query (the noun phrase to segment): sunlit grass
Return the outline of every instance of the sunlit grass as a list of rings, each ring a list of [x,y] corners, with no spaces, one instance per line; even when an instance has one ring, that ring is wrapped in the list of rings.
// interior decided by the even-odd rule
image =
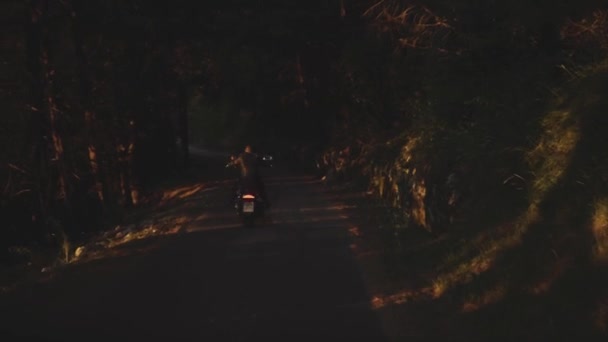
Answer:
[[[498,258],[505,253],[521,245],[530,227],[542,221],[539,207],[556,185],[563,180],[565,170],[570,166],[573,152],[578,142],[580,133],[577,121],[570,111],[554,111],[549,113],[542,122],[543,133],[538,142],[526,156],[536,176],[530,186],[527,209],[509,222],[485,229],[476,236],[464,242],[454,251],[447,253],[443,263],[438,267],[439,273],[432,278],[430,286],[418,291],[408,291],[385,296],[376,296],[371,307],[379,308],[392,304],[398,304],[428,296],[437,299],[444,296],[447,292],[456,286],[469,284],[477,280],[479,276],[495,268]],[[481,294],[474,295],[470,293],[462,305],[462,312],[472,312],[502,300],[507,296],[509,286],[508,279],[498,279],[491,288],[483,290]],[[424,204],[426,193],[424,178],[416,179],[412,187],[415,204],[412,213],[417,222],[423,226],[427,219]],[[537,294],[546,292],[568,266],[559,264],[550,275],[533,286],[532,291]],[[608,220],[608,210],[598,208],[595,227],[604,226]],[[412,156],[406,154],[404,159],[411,160]],[[374,186],[383,186],[378,179]],[[411,173],[415,175],[416,168],[412,168]],[[608,208],[608,204],[604,204],[601,208]]]
[[[410,215],[414,223],[424,228],[429,228],[425,200],[427,193],[427,188],[424,174],[418,170],[428,165],[428,161],[421,157],[416,157],[424,147],[425,137],[421,134],[408,137],[407,141],[403,142],[401,138],[387,142],[387,145],[402,144],[401,150],[382,164],[371,166],[366,171],[370,179],[370,187],[371,191],[387,201],[395,208],[400,208],[407,192],[410,192],[412,202],[407,214]]]
[[[113,248],[134,241],[149,238],[155,236],[169,234],[174,234],[179,231],[180,227],[186,222],[188,221],[188,218],[182,217],[178,217],[173,220],[172,227],[165,227],[162,229],[153,224],[124,234],[119,234],[107,240],[107,248]]]
[[[433,296],[437,298],[441,297],[445,292],[454,286],[469,283],[477,276],[487,271],[494,265],[496,258],[506,251],[519,245],[528,227],[538,219],[538,214],[535,206],[531,206],[526,213],[517,219],[515,224],[511,226],[509,231],[505,229],[501,232],[502,236],[489,238],[487,234],[481,234],[470,243],[465,245],[461,254],[468,254],[470,248],[477,249],[477,253],[475,256],[462,260],[457,264],[451,267],[446,271],[439,274],[433,282]],[[451,255],[450,260],[456,258]]]
[[[506,252],[520,245],[530,227],[541,220],[539,207],[549,192],[562,180],[565,170],[569,167],[574,149],[578,142],[580,134],[577,118],[570,110],[556,110],[548,113],[541,123],[542,135],[536,144],[526,156],[536,176],[530,186],[528,208],[517,217],[508,222],[495,227],[489,227],[476,236],[465,242],[455,251],[449,253],[443,263],[439,266],[440,272],[433,280],[429,290],[433,297],[438,298],[455,286],[468,283],[495,266],[497,258]],[[411,193],[411,206],[408,211],[415,224],[428,229],[428,221],[426,203],[428,192],[425,175],[422,171],[430,161],[424,158],[425,141],[424,134],[403,141],[401,151],[384,162],[377,161],[365,169],[370,179],[370,189],[382,198],[390,200],[393,206],[398,206],[403,195],[401,188],[405,179]],[[502,293],[501,289],[487,294],[474,304],[470,304],[469,308],[498,300]]]
[[[507,251],[520,245],[529,228],[540,220],[539,206],[545,198],[547,194],[562,178],[571,161],[573,151],[579,139],[578,123],[572,116],[571,111],[553,111],[548,114],[542,122],[543,134],[538,143],[528,154],[529,161],[537,175],[530,190],[529,203],[527,210],[508,225],[494,228],[490,227],[480,234],[469,243],[465,244],[457,255],[450,255],[444,264],[448,263],[453,265],[438,275],[433,283],[433,294],[437,299],[454,286],[469,283],[477,276],[491,269],[498,257]],[[476,250],[475,256],[468,257],[472,250]],[[458,263],[453,262],[460,259]]]
[[[420,179],[419,181],[414,183],[412,187],[413,206],[411,210],[411,214],[414,222],[423,227],[427,228],[427,219],[426,214],[425,199],[427,192],[426,184],[424,179]]]
[[[112,231],[105,232],[103,235],[85,245],[77,247],[71,254],[70,263],[89,261],[100,259],[117,255],[116,248],[133,242],[147,239],[159,236],[173,235],[182,232],[185,226],[192,221],[192,217],[183,216],[171,216],[156,220],[151,220],[139,226],[132,225],[124,227],[118,226]]]
[[[567,257],[562,257],[557,259],[553,265],[552,264],[551,270],[546,276],[541,279],[537,281],[532,283],[528,288],[529,293],[531,293],[535,295],[539,295],[547,293],[558,279],[572,266],[572,259]]]
[[[543,200],[546,192],[556,185],[563,175],[570,162],[572,156],[572,152],[580,137],[579,124],[575,116],[568,110],[550,112],[542,122],[543,136],[537,145],[527,154],[527,158],[536,175],[533,184],[530,201],[532,205],[537,205]]]
[[[423,293],[438,300],[457,287],[469,295],[462,304],[463,312],[471,312],[501,301],[507,296],[512,286],[523,286],[529,293],[538,295],[547,293],[571,266],[572,259],[567,255],[551,258],[551,241],[537,249],[524,243],[529,236],[536,236],[540,230],[550,226],[549,217],[543,217],[544,205],[560,196],[561,185],[569,180],[574,154],[581,140],[581,117],[586,114],[563,98],[557,104],[557,109],[547,112],[540,122],[538,139],[523,156],[528,163],[531,176],[526,176],[527,190],[527,207],[506,221],[490,223],[485,227],[471,227],[466,231],[479,232],[474,236],[454,241],[455,248],[444,253],[444,258],[437,266],[428,286],[419,291],[411,290],[375,297],[371,306],[377,308],[422,298],[411,293]],[[415,134],[398,142],[402,148],[394,154],[389,147],[381,146],[372,151],[381,155],[374,158],[367,156],[371,162],[363,169],[370,181],[370,191],[399,209],[404,195],[410,195],[409,207],[405,209],[414,223],[427,229],[429,221],[427,203],[431,184],[427,178],[427,168],[435,167],[436,158],[443,158],[447,155],[433,155],[433,142],[425,137],[432,133]],[[608,200],[596,202],[592,228],[596,240],[595,255],[605,257],[608,253]],[[507,272],[528,272],[526,268],[534,268],[537,264],[525,265],[515,264],[529,255],[536,262],[544,261],[542,268],[549,271],[533,270],[543,276],[532,280],[528,274],[518,274],[513,277],[501,277],[499,266],[515,267]],[[511,256],[516,249],[523,254],[522,258]],[[476,225],[473,219],[469,224]],[[383,149],[379,154],[376,149]],[[547,232],[547,240],[551,234]]]

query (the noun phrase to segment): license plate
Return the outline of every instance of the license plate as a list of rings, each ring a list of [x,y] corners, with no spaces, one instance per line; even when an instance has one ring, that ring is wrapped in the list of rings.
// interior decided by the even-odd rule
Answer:
[[[243,212],[249,213],[254,212],[254,202],[244,202],[243,205]]]

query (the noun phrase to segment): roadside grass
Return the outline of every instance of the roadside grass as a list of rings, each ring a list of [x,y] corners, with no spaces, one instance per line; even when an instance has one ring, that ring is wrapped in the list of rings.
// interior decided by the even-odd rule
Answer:
[[[175,173],[174,175],[150,188],[142,195],[142,200],[138,206],[125,211],[119,220],[115,220],[97,233],[84,236],[77,241],[70,240],[57,226],[58,242],[58,249],[40,248],[23,248],[15,247],[14,253],[23,254],[23,261],[17,261],[0,269],[0,292],[10,292],[24,282],[37,281],[51,277],[53,273],[71,264],[81,263],[114,256],[120,254],[119,248],[134,242],[160,236],[178,234],[203,213],[207,207],[225,199],[223,188],[218,187],[227,182],[232,181],[221,165],[206,165],[211,162],[196,161],[192,167]],[[175,208],[191,208],[188,216]]]
[[[364,236],[373,241],[381,254],[379,260],[387,286],[379,279],[370,305],[383,313],[397,334],[415,308],[418,315],[436,323],[426,326],[428,336],[436,336],[437,326],[448,327],[458,337],[481,340],[548,339],[564,340],[581,339],[591,341],[608,339],[608,182],[608,141],[606,131],[608,119],[605,114],[608,102],[596,94],[605,93],[608,73],[600,67],[571,86],[568,97],[557,98],[554,106],[540,120],[537,138],[522,155],[530,172],[525,181],[524,189],[505,197],[505,191],[490,188],[474,194],[480,197],[469,207],[465,220],[456,222],[437,235],[422,228],[425,218],[422,214],[417,217],[399,204],[403,196],[398,177],[400,172],[411,173],[414,184],[411,191],[417,191],[423,200],[432,185],[414,176],[415,167],[397,161],[394,165],[381,161],[385,166],[368,166],[369,186],[375,196],[359,199],[361,218],[366,220]],[[407,162],[417,159],[406,143],[402,155],[393,152],[392,157]],[[422,200],[416,203],[414,198],[413,210],[422,209],[430,203]],[[475,204],[483,209],[475,210]]]

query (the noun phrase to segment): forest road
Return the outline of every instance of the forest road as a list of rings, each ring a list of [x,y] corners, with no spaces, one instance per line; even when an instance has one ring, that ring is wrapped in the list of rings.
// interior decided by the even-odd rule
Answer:
[[[191,198],[179,202],[171,211],[188,217],[191,223],[180,233],[139,240],[119,247],[124,253],[69,266],[48,280],[25,285],[12,292],[0,296],[1,319],[0,324],[1,341],[141,341],[151,340],[184,341],[308,341],[316,340],[386,341],[380,321],[369,305],[370,297],[351,246],[350,230],[354,224],[348,214],[357,208],[346,207],[328,193],[326,187],[313,177],[275,168],[266,175],[267,191],[273,203],[268,215],[251,228],[243,227],[227,200],[230,190],[225,184],[209,192],[210,200]]]

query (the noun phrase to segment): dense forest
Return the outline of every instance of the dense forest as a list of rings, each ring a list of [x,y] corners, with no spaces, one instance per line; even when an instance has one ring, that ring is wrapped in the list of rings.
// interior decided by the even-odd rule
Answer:
[[[153,3],[142,1],[44,1],[2,1],[2,125],[1,177],[3,184],[1,208],[5,224],[2,229],[2,259],[20,254],[26,245],[68,246],[83,233],[99,229],[139,202],[149,186],[175,171],[188,167],[190,145],[232,150],[246,142],[268,149],[275,145],[288,146],[282,152],[292,152],[304,141],[311,141],[310,136],[323,137],[326,132],[317,122],[330,115],[325,92],[331,56],[320,55],[337,37],[329,39],[324,32],[340,25],[338,12],[330,4],[310,3],[301,8],[281,3],[243,6],[236,1]]]
[[[564,312],[581,307],[596,329],[608,330],[607,264],[608,260],[608,90],[608,5],[603,1],[441,0],[177,1],[111,0],[8,0],[0,2],[0,107],[0,183],[0,254],[4,262],[23,258],[28,249],[52,246],[65,256],[83,233],[99,230],[133,206],[139,205],[151,185],[190,165],[188,147],[194,145],[230,151],[249,141],[278,155],[295,157],[306,167],[316,168],[326,181],[347,181],[362,184],[396,212],[401,223],[387,228],[395,246],[412,231],[423,231],[432,236],[448,236],[444,243],[446,258],[434,283],[435,296],[461,291],[474,294],[478,306],[510,296],[527,300],[532,296],[573,298],[551,309]]]

